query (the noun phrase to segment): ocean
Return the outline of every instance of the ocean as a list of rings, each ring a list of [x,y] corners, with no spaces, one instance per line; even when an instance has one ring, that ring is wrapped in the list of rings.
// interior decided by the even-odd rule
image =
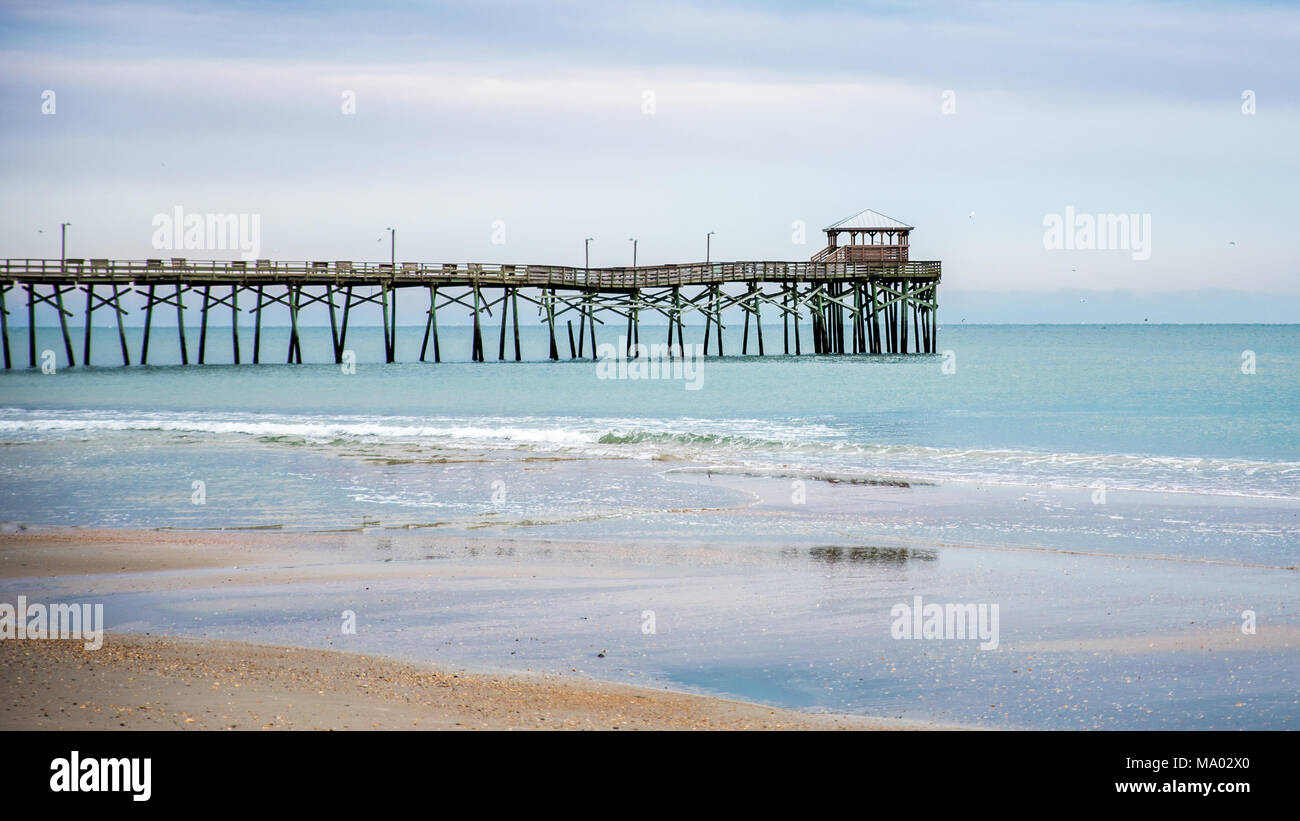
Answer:
[[[1289,645],[1210,654],[1119,651],[1087,641],[1235,629],[1248,609],[1264,624],[1297,628],[1295,577],[1300,550],[1300,325],[942,326],[935,356],[783,356],[781,326],[765,327],[766,356],[740,357],[737,329],[728,327],[727,357],[703,359],[693,388],[685,378],[611,379],[591,359],[547,361],[545,329],[524,328],[524,362],[496,362],[498,328],[484,329],[489,362],[471,363],[469,327],[440,328],[441,364],[415,362],[424,328],[399,328],[398,364],[383,364],[379,328],[351,328],[355,373],[332,363],[328,328],[304,329],[304,365],[284,366],[287,329],[263,328],[262,365],[231,365],[230,328],[208,328],[208,364],[180,368],[174,329],[154,328],[149,366],[65,368],[58,328],[41,328],[37,348],[56,351],[56,373],[22,368],[0,374],[0,520],[32,527],[247,528],[327,534],[358,560],[606,567],[614,575],[555,587],[406,582],[387,587],[384,634],[352,649],[498,669],[583,670],[599,677],[648,677],[671,686],[804,708],[1000,726],[1057,727],[1296,727],[1299,648]],[[192,605],[154,594],[115,593],[120,627],[340,647],[335,637],[302,637],[301,619],[338,605],[339,590],[321,584],[279,618],[268,618],[265,603],[295,597],[259,590],[211,593],[223,616],[192,621]],[[886,612],[913,598],[1001,603],[1002,650],[983,653],[965,643],[893,640]],[[1050,677],[1030,679],[1027,647],[1080,641],[1080,651],[1051,650]],[[116,329],[95,329],[94,362],[120,362]],[[623,661],[591,671],[591,643],[621,648]],[[543,637],[524,659],[504,654],[520,633]],[[627,626],[647,609],[660,615],[653,635]],[[377,555],[346,534],[381,536],[388,552]],[[26,364],[26,331],[10,329],[17,364]],[[642,325],[643,341],[664,341],[667,329]],[[139,355],[139,329],[127,329],[132,356]],[[191,362],[197,357],[198,329],[188,328]],[[242,356],[250,358],[251,331],[241,328]],[[470,553],[489,541],[508,550]],[[592,640],[591,622],[609,626]]]

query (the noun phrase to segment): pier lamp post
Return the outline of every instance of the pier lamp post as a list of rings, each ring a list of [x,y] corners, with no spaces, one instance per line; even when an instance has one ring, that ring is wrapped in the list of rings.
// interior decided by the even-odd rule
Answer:
[[[61,262],[60,271],[65,273],[66,262],[66,230],[70,225],[70,223],[66,222],[61,224]]]
[[[706,264],[709,264],[711,257],[711,237],[717,232],[710,231],[706,236]]]
[[[390,232],[390,263],[393,267],[395,272],[395,229],[391,227],[384,229]]]
[[[629,239],[633,244],[633,266],[635,269],[637,262],[637,251],[638,239],[629,237]]]
[[[589,272],[589,243],[595,239],[593,238],[589,237],[584,239],[584,247],[585,263],[584,270]]]

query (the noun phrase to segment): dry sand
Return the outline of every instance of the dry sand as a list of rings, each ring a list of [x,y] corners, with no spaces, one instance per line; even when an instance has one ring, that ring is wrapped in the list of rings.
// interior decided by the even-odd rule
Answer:
[[[255,729],[490,729],[798,729],[909,729],[919,724],[802,713],[707,697],[568,678],[450,673],[363,655],[229,642],[109,634],[102,649],[88,652],[79,641],[0,640],[0,730],[56,729],[61,730],[166,729],[244,730]]]

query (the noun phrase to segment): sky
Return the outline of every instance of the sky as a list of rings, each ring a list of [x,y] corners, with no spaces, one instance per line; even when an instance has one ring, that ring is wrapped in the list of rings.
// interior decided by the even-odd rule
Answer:
[[[868,207],[913,225],[911,258],[943,260],[944,286],[982,321],[1022,321],[1038,304],[1146,306],[1178,291],[1171,322],[1267,307],[1272,322],[1300,317],[1300,151],[1300,3],[878,2],[529,3],[489,0],[435,3],[70,3],[0,2],[0,257],[59,257],[59,223],[68,222],[68,256],[238,258],[239,250],[161,251],[154,248],[156,214],[257,214],[261,257],[387,261],[392,226],[399,260],[581,265],[587,236],[593,265],[630,265],[635,236],[639,263],[700,261],[712,230],[712,259],[807,259],[824,245],[821,227]],[[1047,248],[1047,223],[1066,216],[1133,215],[1148,248]],[[1112,292],[1113,300],[1076,301],[1075,292]],[[1059,321],[1088,319],[1072,306]]]

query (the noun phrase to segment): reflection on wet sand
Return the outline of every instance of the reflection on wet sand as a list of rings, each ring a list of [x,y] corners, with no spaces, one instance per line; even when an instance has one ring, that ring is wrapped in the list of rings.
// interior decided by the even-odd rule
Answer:
[[[937,552],[933,550],[899,547],[855,546],[851,547],[835,546],[820,546],[807,549],[808,556],[814,563],[832,565],[841,563],[895,566],[900,566],[912,561],[935,561],[938,557]],[[789,552],[783,551],[783,556],[794,557],[800,555],[800,550],[791,548]]]

